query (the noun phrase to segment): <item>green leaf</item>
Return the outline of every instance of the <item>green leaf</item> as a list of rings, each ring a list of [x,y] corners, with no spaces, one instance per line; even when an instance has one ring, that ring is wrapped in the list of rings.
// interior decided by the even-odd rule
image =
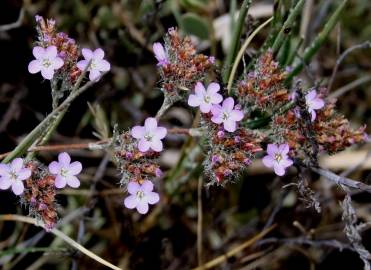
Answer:
[[[187,34],[194,35],[200,38],[201,39],[208,39],[209,35],[208,26],[207,22],[199,16],[195,14],[191,13],[186,13],[188,14],[184,14],[181,18],[181,26],[183,31]]]

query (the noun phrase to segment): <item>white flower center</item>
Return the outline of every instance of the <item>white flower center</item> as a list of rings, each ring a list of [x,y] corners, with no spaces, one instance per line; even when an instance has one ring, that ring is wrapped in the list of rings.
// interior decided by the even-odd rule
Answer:
[[[145,195],[144,192],[140,190],[141,191],[137,191],[136,196],[140,201]]]
[[[144,137],[147,141],[151,142],[153,137],[154,137],[153,134],[147,133],[147,135],[146,133]]]
[[[208,95],[204,95],[204,102],[206,103],[210,103],[211,97]]]
[[[64,168],[62,168],[60,172],[60,175],[64,177],[67,177],[68,175],[68,170]]]
[[[224,111],[222,117],[223,120],[228,120],[229,116],[229,113],[228,113]]]
[[[91,71],[92,70],[97,68],[97,65],[96,60],[92,59],[90,66]]]
[[[44,60],[43,58],[42,65],[43,66],[46,68],[49,68],[52,64],[50,60],[51,59],[46,58]]]
[[[11,180],[16,181],[18,178],[18,176],[15,171],[12,171],[8,174],[10,174],[10,178]]]
[[[274,157],[275,160],[279,163],[283,158],[281,154],[280,153],[276,153]]]

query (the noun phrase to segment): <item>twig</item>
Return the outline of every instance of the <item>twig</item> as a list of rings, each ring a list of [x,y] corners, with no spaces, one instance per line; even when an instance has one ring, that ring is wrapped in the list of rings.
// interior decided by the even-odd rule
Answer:
[[[20,27],[22,23],[24,17],[25,11],[25,9],[23,8],[21,8],[18,19],[14,22],[9,24],[0,25],[0,32],[7,31],[16,28]]]
[[[262,231],[258,234],[253,237],[242,244],[232,249],[225,254],[222,255],[210,261],[205,264],[193,269],[194,270],[198,270],[209,269],[214,267],[218,265],[227,260],[235,255],[239,252],[251,246],[270,232],[277,226],[275,224],[270,227]]]
[[[81,245],[79,244],[61,231],[57,229],[52,229],[50,232],[64,241],[76,249],[95,260],[96,261],[112,269],[117,270],[121,270],[120,268],[108,262],[87,249]],[[17,221],[30,224],[41,227],[45,229],[43,224],[39,224],[36,220],[32,218],[19,215],[7,214],[5,215],[0,215],[0,220],[3,221]]]
[[[198,180],[197,199],[198,197],[198,211],[197,230],[197,251],[198,265],[201,266],[202,264],[202,241],[203,237],[202,232],[202,222],[203,218],[202,205],[202,186],[203,181],[202,180],[202,176],[200,176]]]
[[[339,88],[328,96],[328,98],[337,98],[342,95],[351,90],[361,85],[370,81],[371,81],[371,75],[367,75],[363,77],[362,77],[351,82]]]
[[[365,41],[365,42],[353,46],[344,51],[337,60],[331,76],[330,79],[328,86],[328,91],[330,91],[333,85],[338,69],[343,60],[352,52],[358,49],[362,49],[371,48],[371,42],[369,41]]]

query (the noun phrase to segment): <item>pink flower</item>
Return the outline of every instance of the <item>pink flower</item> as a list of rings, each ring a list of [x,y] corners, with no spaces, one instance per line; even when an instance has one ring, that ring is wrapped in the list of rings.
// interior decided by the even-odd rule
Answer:
[[[201,82],[197,82],[196,86],[195,87],[195,94],[191,94],[188,99],[188,105],[192,107],[200,107],[201,112],[205,113],[209,113],[213,104],[218,104],[223,101],[223,97],[218,93],[217,93],[220,89],[220,85],[216,83],[211,82],[208,86],[206,91],[204,86]]]
[[[158,62],[157,66],[164,66],[168,64],[169,63],[167,55],[165,50],[162,44],[158,42],[153,44],[153,51]]]
[[[81,172],[82,168],[82,164],[77,161],[71,163],[71,159],[68,153],[64,152],[58,155],[58,162],[56,161],[51,162],[48,167],[51,174],[56,175],[55,182],[55,186],[58,188],[63,188],[67,185],[73,188],[78,188],[80,185],[80,181],[76,176]]]
[[[244,116],[242,111],[235,108],[234,107],[234,101],[232,97],[228,97],[223,101],[222,106],[218,105],[214,105],[211,109],[211,111],[213,115],[211,119],[211,121],[217,124],[219,124],[223,123],[223,126],[226,131],[233,132],[236,130],[236,123],[237,121],[241,121],[243,117]]]
[[[28,71],[33,74],[37,73],[41,71],[41,75],[46,79],[50,80],[53,78],[55,70],[56,70],[62,67],[64,63],[62,58],[58,57],[58,52],[56,46],[50,46],[46,48],[40,47],[38,46],[33,48],[33,54],[36,59],[31,61],[28,66]]]
[[[9,164],[0,164],[0,189],[6,190],[7,189],[11,187],[13,192],[15,195],[19,195],[23,193],[24,189],[23,181],[27,179],[31,176],[31,170],[27,168],[24,167],[24,162],[22,158],[16,158]]]
[[[99,81],[101,74],[101,73],[109,71],[111,67],[109,62],[103,59],[105,54],[103,50],[99,48],[97,49],[93,52],[92,50],[86,48],[82,48],[82,54],[86,60],[82,60],[77,63],[77,67],[82,71],[85,70],[85,69],[91,59],[91,63],[87,70],[89,71],[89,79],[92,81]]]
[[[273,144],[268,144],[267,149],[268,156],[267,154],[263,159],[263,163],[266,167],[271,168],[273,167],[275,173],[279,176],[283,176],[285,173],[285,169],[293,164],[293,162],[288,156],[289,148],[288,144],[279,144],[281,145]]]
[[[124,204],[128,209],[132,209],[136,208],[140,214],[146,214],[149,208],[148,205],[149,204],[153,205],[159,202],[159,197],[158,193],[152,191],[154,186],[152,182],[146,179],[142,184],[135,182],[130,182],[128,185],[128,191],[130,195],[125,198]]]
[[[136,126],[132,128],[131,133],[132,137],[139,140],[138,144],[138,148],[141,152],[145,152],[151,149],[157,152],[162,152],[163,146],[161,139],[165,138],[167,133],[167,129],[163,127],[158,127],[156,118],[147,118],[145,121],[144,126]]]
[[[308,108],[308,110],[311,114],[311,121],[313,122],[316,118],[316,114],[315,110],[318,110],[324,107],[325,103],[323,99],[320,98],[316,91],[317,90],[312,90],[305,96],[306,104]]]

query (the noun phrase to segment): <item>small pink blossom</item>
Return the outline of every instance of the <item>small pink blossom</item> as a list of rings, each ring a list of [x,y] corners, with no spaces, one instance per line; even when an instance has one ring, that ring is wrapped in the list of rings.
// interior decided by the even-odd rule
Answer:
[[[80,181],[76,176],[81,172],[82,168],[82,164],[77,161],[71,163],[71,159],[68,153],[64,152],[58,155],[58,162],[56,161],[51,162],[48,167],[51,174],[56,175],[55,182],[55,186],[58,188],[63,188],[67,185],[73,188],[78,188],[80,185]]]
[[[94,52],[91,50],[87,48],[83,48],[82,51],[82,55],[83,55],[85,59],[78,62],[77,66],[81,71],[85,70],[86,66],[90,63],[88,62],[91,61],[90,65],[87,70],[88,72],[89,70],[89,77],[90,81],[99,81],[100,78],[102,73],[105,72],[109,71],[111,67],[109,62],[103,59],[105,54],[103,50],[100,48],[96,49]]]
[[[45,79],[50,80],[53,78],[55,70],[56,70],[62,67],[64,63],[62,58],[58,57],[58,52],[56,46],[50,46],[46,48],[41,47],[37,46],[33,48],[33,54],[36,59],[31,61],[28,66],[28,71],[33,74],[37,73],[41,71],[41,74]]]
[[[268,144],[267,149],[267,155],[262,159],[263,163],[266,167],[271,168],[273,167],[275,173],[279,176],[283,176],[285,173],[285,169],[293,164],[293,162],[288,156],[289,149],[289,145],[287,144],[279,144],[281,145],[273,144]]]
[[[128,209],[132,209],[136,208],[140,214],[146,214],[149,208],[148,204],[154,205],[159,202],[159,197],[158,193],[152,191],[154,186],[152,182],[148,180],[146,180],[141,184],[133,181],[128,184],[128,190],[129,196],[125,198],[124,204]]]
[[[157,42],[153,44],[153,51],[158,62],[157,66],[164,66],[168,64],[169,62],[166,52],[162,44],[158,42]]]
[[[220,85],[217,83],[212,82],[208,86],[206,91],[204,86],[201,82],[197,82],[195,86],[195,94],[191,94],[188,99],[188,105],[192,107],[200,107],[201,112],[205,113],[209,113],[213,105],[222,102],[223,98],[218,92],[220,89]]]
[[[234,132],[236,129],[236,122],[241,121],[244,115],[242,111],[234,108],[234,101],[232,97],[228,97],[223,101],[222,106],[220,105],[214,105],[211,109],[211,111],[213,115],[211,119],[211,121],[217,124],[219,124],[223,123],[223,126],[226,131],[230,132]]]
[[[31,176],[31,170],[27,168],[24,167],[24,162],[22,158],[16,158],[9,164],[0,164],[0,189],[5,190],[11,187],[13,192],[15,195],[19,195],[23,193],[24,189],[24,185],[22,181],[26,180],[27,179]]]
[[[316,118],[316,114],[315,110],[318,110],[324,107],[325,103],[323,99],[322,100],[318,94],[317,94],[316,90],[311,90],[305,97],[306,103],[309,113],[311,113],[311,121],[313,122]]]
[[[161,139],[165,138],[167,133],[167,129],[163,127],[158,127],[156,118],[147,118],[145,121],[144,126],[136,126],[132,128],[131,133],[132,137],[139,140],[138,144],[138,148],[141,152],[145,152],[151,149],[157,152],[161,152],[163,149],[163,145]]]

